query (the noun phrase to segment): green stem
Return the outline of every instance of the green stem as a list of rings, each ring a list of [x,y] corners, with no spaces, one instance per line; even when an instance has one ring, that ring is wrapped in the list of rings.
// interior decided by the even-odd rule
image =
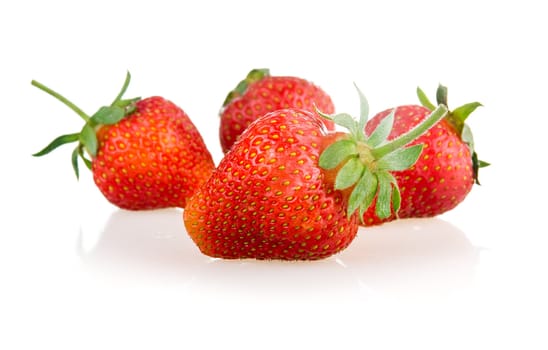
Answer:
[[[403,147],[417,138],[426,132],[447,115],[448,110],[445,105],[439,105],[433,112],[420,123],[416,125],[413,129],[393,140],[385,144],[383,144],[371,150],[371,153],[377,160],[392,152]]]
[[[31,83],[32,85],[49,94],[57,99],[63,103],[75,112],[87,123],[90,119],[90,117],[79,108],[70,101],[63,96],[47,87],[44,85],[32,79]]]

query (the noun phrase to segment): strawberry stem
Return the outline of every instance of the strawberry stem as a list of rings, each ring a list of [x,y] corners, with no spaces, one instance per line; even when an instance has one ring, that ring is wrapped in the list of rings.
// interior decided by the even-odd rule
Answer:
[[[34,80],[30,81],[32,85],[47,93],[63,103],[79,115],[85,122],[83,127],[80,132],[60,136],[56,138],[42,150],[32,155],[35,156],[42,156],[49,153],[60,146],[70,143],[76,142],[78,143],[71,156],[71,162],[77,178],[79,177],[78,160],[78,156],[82,159],[87,167],[91,170],[91,160],[86,157],[85,150],[92,159],[97,155],[98,143],[96,132],[101,125],[114,125],[127,116],[134,112],[136,108],[136,102],[141,98],[121,99],[129,86],[131,76],[128,70],[122,88],[110,106],[103,106],[99,108],[97,112],[90,116],[85,113],[78,107],[62,95],[42,84]]]
[[[51,89],[35,80],[32,80],[31,83],[34,86],[56,98],[75,112],[87,123],[90,119],[90,117],[78,107],[69,100],[60,94]]]
[[[408,132],[391,141],[374,148],[370,151],[374,158],[379,159],[390,153],[394,152],[396,150],[401,148],[416,139],[445,117],[448,111],[446,105],[439,105],[431,114],[415,127]]]
[[[360,100],[360,120],[356,121],[353,117],[345,113],[330,115],[323,113],[316,108],[317,113],[338,125],[348,129],[349,133],[347,137],[334,142],[325,148],[319,158],[318,164],[323,169],[336,171],[334,186],[336,190],[352,189],[348,198],[347,216],[352,216],[357,210],[361,221],[365,212],[377,195],[375,212],[380,219],[389,217],[393,211],[397,215],[401,202],[401,194],[396,180],[390,172],[407,169],[415,163],[421,154],[423,145],[404,147],[426,132],[447,115],[448,111],[446,105],[440,105],[429,115],[412,129],[394,140],[387,141],[393,126],[395,109],[384,119],[369,136],[365,135],[364,128],[367,121],[368,105],[366,98],[357,87]]]

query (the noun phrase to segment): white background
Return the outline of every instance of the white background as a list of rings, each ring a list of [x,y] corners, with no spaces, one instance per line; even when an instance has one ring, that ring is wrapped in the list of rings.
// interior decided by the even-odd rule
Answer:
[[[0,250],[0,349],[190,349],[213,348],[266,349],[328,347],[339,349],[547,349],[547,250],[545,166],[547,80],[546,17],[541,1],[326,1],[304,2],[280,0],[275,2],[219,1],[172,2],[170,1],[10,1],[0,4],[1,197]],[[69,163],[71,148],[63,148],[42,159],[30,157],[57,135],[77,131],[82,121],[66,107],[29,84],[33,78],[57,90],[90,113],[114,99],[128,69],[134,77],[126,97],[160,95],[177,103],[189,114],[202,133],[217,163],[220,159],[217,113],[227,92],[247,73],[249,69],[268,66],[274,75],[296,75],[313,81],[330,93],[338,111],[359,112],[353,81],[367,94],[373,112],[399,104],[416,103],[414,92],[418,84],[432,96],[439,82],[448,86],[450,107],[477,100],[484,104],[470,119],[480,157],[494,165],[481,171],[482,187],[476,185],[466,201],[451,212],[434,219],[405,221],[362,230],[351,246],[341,254],[319,262],[302,263],[214,261],[200,254],[185,232],[179,209],[136,213],[117,210],[100,195],[87,171],[76,182]]]

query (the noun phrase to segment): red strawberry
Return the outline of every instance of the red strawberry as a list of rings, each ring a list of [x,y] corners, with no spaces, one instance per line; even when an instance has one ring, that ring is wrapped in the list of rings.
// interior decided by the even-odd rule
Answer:
[[[262,115],[275,110],[289,108],[298,108],[313,111],[315,105],[326,113],[334,113],[334,107],[330,96],[317,86],[310,82],[301,78],[284,76],[271,76],[268,69],[255,69],[250,72],[244,80],[240,82],[234,90],[230,92],[225,100],[220,113],[220,141],[224,154],[228,151],[248,125]],[[331,131],[335,126],[329,121],[323,121]]]
[[[41,156],[66,143],[78,142],[72,154],[72,164],[77,177],[79,176],[78,157],[92,170],[95,183],[106,198],[113,204],[121,208],[133,210],[153,209],[168,207],[185,207],[187,198],[211,175],[214,168],[213,160],[198,131],[184,111],[171,102],[161,97],[121,100],[130,80],[129,72],[122,90],[111,106],[102,107],[92,116],[87,115],[64,97],[34,80],[32,84],[55,97],[79,114],[86,121],[83,129],[79,132],[58,137],[34,156]]]
[[[383,142],[389,131],[384,124],[378,128],[375,137],[367,138],[363,132],[368,110],[365,98],[360,94],[362,101],[361,118],[359,123],[345,113],[330,117],[334,122],[349,129],[349,133],[328,133],[320,117],[315,113],[299,109],[282,109],[263,115],[250,125],[221,161],[214,173],[190,200],[182,215],[188,233],[203,253],[212,257],[296,260],[311,260],[324,258],[339,252],[350,244],[357,232],[359,218],[379,190],[377,205],[382,213],[390,214],[390,201],[394,200],[394,208],[399,204],[398,192],[390,170],[409,167],[420,154],[421,146],[402,148],[445,115],[443,105],[425,121],[397,141]]]
[[[485,162],[479,161],[475,152],[472,136],[470,129],[465,123],[466,118],[482,104],[475,102],[467,104],[455,109],[429,131],[414,141],[412,144],[424,144],[424,149],[421,156],[416,163],[408,169],[394,173],[402,195],[401,207],[397,216],[401,218],[420,217],[432,217],[451,210],[464,200],[475,182],[478,183],[478,168],[489,165]],[[424,106],[412,105],[399,106],[395,110],[393,127],[388,139],[391,140],[406,132],[426,117],[435,107],[426,97],[422,90],[418,89],[419,98]],[[393,213],[389,218],[380,219],[371,208],[364,214],[363,221],[366,225],[372,225],[395,219],[397,214]],[[366,127],[366,133],[370,134],[394,109],[390,109],[382,112],[373,117]],[[438,104],[447,105],[447,89],[440,85],[437,94]]]

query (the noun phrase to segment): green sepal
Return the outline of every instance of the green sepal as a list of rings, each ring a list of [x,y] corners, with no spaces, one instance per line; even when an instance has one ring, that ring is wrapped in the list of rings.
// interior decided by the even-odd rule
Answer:
[[[356,184],[349,197],[347,212],[348,217],[358,209],[359,209],[359,214],[360,220],[363,220],[363,216],[368,207],[370,206],[374,199],[377,192],[378,183],[377,178],[366,166],[361,177]]]
[[[245,79],[248,83],[251,82],[255,82],[260,80],[264,78],[265,77],[270,76],[270,70],[267,68],[261,68],[259,69],[252,69],[248,74]]]
[[[444,85],[439,84],[436,94],[436,100],[438,105],[442,105],[442,104],[448,107],[448,91],[447,87],[443,86]]]
[[[417,87],[417,95],[422,106],[423,106],[432,111],[436,108],[434,104],[430,101],[424,92],[420,87]]]
[[[472,131],[466,123],[467,118],[479,107],[484,106],[478,102],[471,102],[456,108],[448,113],[446,119],[455,129],[456,132],[463,142],[467,144],[471,154],[473,170],[473,175],[475,183],[479,185],[478,175],[479,169],[489,165],[489,163],[478,159],[478,156],[475,150],[475,146]],[[448,88],[440,84],[435,95],[438,103],[447,106],[447,102]],[[417,88],[417,95],[422,105],[431,110],[435,107],[433,105],[428,99],[424,93],[420,88]]]
[[[471,102],[473,103],[468,103],[457,108],[450,112],[450,120],[457,130],[457,131],[461,136],[463,129],[466,120],[471,113],[475,111],[479,107],[483,105],[478,102]]]
[[[376,215],[381,219],[387,218],[391,215],[392,211],[391,204],[393,188],[392,184],[393,182],[393,177],[387,172],[377,172],[378,183],[378,187],[377,200],[375,210]]]
[[[126,77],[122,87],[120,91],[112,103],[111,106],[117,105],[121,100],[127,89],[131,80],[131,75],[129,71],[126,72]]]
[[[480,160],[478,160],[478,167],[481,168],[486,167],[491,165],[490,163]]]
[[[136,102],[142,98],[138,97],[129,99],[122,99],[122,98],[126,91],[129,85],[131,79],[131,75],[129,71],[127,71],[126,78],[122,87],[120,91],[114,100],[109,107],[118,107],[123,109],[124,113],[123,117],[130,114],[134,112],[136,108]],[[114,113],[119,113],[118,111]],[[116,123],[111,123],[114,124]]]
[[[421,153],[423,148],[423,144],[418,144],[409,147],[397,149],[396,151],[390,153],[378,160],[377,165],[378,169],[380,170],[401,171],[409,168],[416,163]]]
[[[79,157],[81,153],[81,148],[79,144],[73,151],[71,157],[71,163],[77,180],[79,180],[79,174],[78,157]]]
[[[357,146],[356,142],[350,139],[343,139],[333,143],[326,148],[322,153],[319,158],[319,166],[325,169],[332,169],[336,168],[339,164],[349,157],[358,155]]]
[[[388,116],[382,119],[375,129],[367,139],[367,143],[372,147],[376,147],[386,142],[388,137],[389,136],[393,126],[395,113],[395,109],[390,112]]]
[[[94,124],[112,125],[117,123],[124,118],[125,114],[125,110],[121,107],[117,106],[102,106],[90,119]]]
[[[116,106],[121,108],[125,111],[125,116],[132,114],[136,109],[136,102],[137,102],[142,99],[140,98],[142,97],[135,97],[137,98],[119,100],[119,101],[112,105],[112,106]]]
[[[398,211],[401,205],[401,194],[397,186],[396,178],[389,172],[397,170],[404,170],[416,162],[422,150],[422,144],[403,148],[426,132],[447,115],[447,108],[443,105],[434,109],[430,115],[407,132],[392,140],[388,141],[394,121],[395,115],[394,110],[385,118],[379,124],[368,138],[365,134],[365,124],[367,120],[368,104],[362,93],[358,90],[360,98],[360,121],[350,120],[347,114],[329,115],[323,113],[316,108],[319,115],[334,121],[336,115],[338,123],[345,125],[350,132],[346,139],[339,140],[326,147],[319,159],[319,166],[326,170],[335,169],[344,163],[335,176],[334,188],[338,190],[351,189],[347,206],[347,215],[352,216],[358,210],[361,221],[364,214],[376,197],[377,199],[375,210],[379,218],[388,218],[392,213],[392,208]]]
[[[79,179],[79,171],[78,158],[80,157],[83,161],[87,168],[91,170],[92,166],[92,162],[88,159],[86,157],[84,153],[84,148],[82,144],[78,144],[75,148],[72,153],[71,160],[72,166],[75,173],[77,179]]]
[[[351,115],[347,113],[327,114],[318,109],[318,107],[314,104],[315,112],[324,118],[325,118],[333,122],[337,125],[341,126],[347,129],[350,133],[352,138],[359,139],[358,135],[363,134],[363,129],[364,128],[360,129],[359,125],[356,121]]]
[[[71,134],[68,134],[60,136],[56,138],[42,150],[34,154],[32,155],[36,157],[37,157],[45,155],[49,153],[58,147],[62,145],[78,141],[79,139],[79,133],[75,133]]]
[[[93,157],[95,157],[97,152],[98,144],[96,133],[94,128],[88,123],[86,123],[79,134],[79,138],[80,142],[85,148],[89,154]]]
[[[87,168],[91,170],[92,168],[92,161],[87,158],[82,145],[80,145],[79,150],[80,157],[84,162]]]
[[[223,103],[223,107],[227,106],[231,101],[240,96],[244,94],[251,83],[256,82],[270,75],[269,69],[265,68],[259,69],[254,69],[249,72],[244,80],[240,81],[234,89],[228,93]]]
[[[356,157],[349,159],[342,167],[338,172],[335,181],[335,189],[342,190],[354,185],[360,179],[365,168],[365,165]]]
[[[469,115],[483,105],[478,102],[472,102],[461,106],[450,112],[447,118],[449,122],[456,130],[462,141],[468,145],[472,159],[473,177],[476,184],[481,185],[478,178],[479,172],[479,168],[489,165],[489,163],[479,160],[475,148],[475,144],[472,132],[469,126],[465,122]]]
[[[478,185],[482,185],[480,184],[478,175],[479,173],[479,169],[485,167],[492,165],[489,163],[478,159],[478,156],[476,152],[472,152],[472,164],[473,170],[474,182]]]
[[[363,132],[368,121],[369,111],[369,105],[368,101],[363,93],[354,82],[354,85],[357,91],[359,97],[360,103],[360,114],[358,130],[359,130],[358,136],[360,136],[360,141],[365,141],[365,135]]]
[[[350,114],[344,113],[339,113],[331,116],[334,123],[345,128],[349,130],[351,134],[355,137],[358,133],[363,133],[362,129],[360,130],[355,120]]]
[[[401,193],[398,185],[397,184],[396,180],[394,178],[392,193],[392,200],[391,198],[393,211],[397,218],[401,205]]]

